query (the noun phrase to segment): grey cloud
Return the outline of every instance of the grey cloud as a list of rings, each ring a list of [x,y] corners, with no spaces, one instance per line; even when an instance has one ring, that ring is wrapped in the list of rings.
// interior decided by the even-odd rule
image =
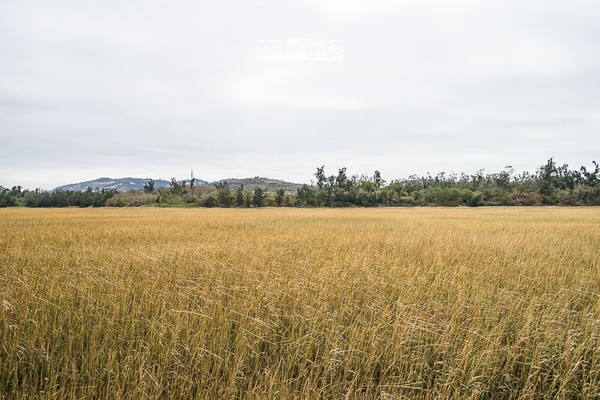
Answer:
[[[309,183],[315,166],[324,164],[331,170],[344,165],[357,174],[379,168],[387,179],[425,172],[495,170],[511,164],[517,168],[532,170],[550,156],[577,166],[598,158],[600,118],[600,52],[598,48],[600,5],[591,1],[508,1],[504,2],[458,1],[363,1],[243,2],[79,2],[66,0],[57,2],[0,2],[0,184],[49,188],[75,180],[107,176],[186,177],[191,167],[203,179],[263,175]],[[265,62],[256,60],[256,39],[308,38],[343,39],[345,52],[343,62]]]

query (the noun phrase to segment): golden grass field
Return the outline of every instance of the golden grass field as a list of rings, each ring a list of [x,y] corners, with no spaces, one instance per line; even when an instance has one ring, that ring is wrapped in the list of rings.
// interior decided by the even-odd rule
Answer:
[[[499,398],[600,398],[600,208],[229,209],[128,209],[0,209],[0,397],[57,399],[182,398],[304,399]]]

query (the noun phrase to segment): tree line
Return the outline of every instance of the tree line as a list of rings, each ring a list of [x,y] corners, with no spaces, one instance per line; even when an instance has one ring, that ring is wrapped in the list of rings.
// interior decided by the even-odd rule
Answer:
[[[594,161],[592,170],[583,166],[578,169],[570,169],[567,164],[559,165],[551,158],[534,173],[524,172],[517,174],[510,165],[500,172],[486,174],[482,169],[472,175],[441,172],[434,176],[430,174],[422,176],[412,175],[407,178],[386,182],[378,170],[372,175],[356,175],[348,176],[346,168],[338,169],[337,174],[327,175],[324,166],[316,168],[315,181],[309,185],[305,184],[293,193],[280,189],[271,193],[261,188],[245,190],[243,185],[233,191],[226,182],[219,182],[213,185],[195,185],[195,181],[179,181],[173,178],[168,188],[155,189],[153,180],[146,183],[144,190],[119,193],[113,190],[60,191],[24,190],[19,186],[11,189],[0,187],[0,207],[22,206],[29,207],[53,207],[150,206],[253,207],[342,207],[357,206],[364,207],[387,206],[510,206],[545,205],[600,205],[600,165]]]
[[[89,188],[85,191],[46,191],[41,189],[29,190],[25,190],[20,186],[15,186],[10,189],[0,186],[0,207],[12,207],[16,206],[29,207],[98,207],[105,206],[107,201],[118,193],[118,191],[105,189],[99,190],[93,190]]]

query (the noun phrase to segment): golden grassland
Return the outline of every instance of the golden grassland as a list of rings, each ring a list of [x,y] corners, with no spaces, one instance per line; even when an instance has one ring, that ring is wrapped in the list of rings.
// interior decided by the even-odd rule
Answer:
[[[600,398],[600,208],[358,209],[10,209],[0,210],[0,398],[215,398],[280,399],[301,398]]]

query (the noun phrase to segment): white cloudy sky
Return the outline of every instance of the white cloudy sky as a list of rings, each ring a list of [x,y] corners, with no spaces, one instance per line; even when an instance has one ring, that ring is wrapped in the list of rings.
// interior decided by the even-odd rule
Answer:
[[[329,173],[344,165],[351,174],[380,170],[386,179],[437,171],[496,171],[509,164],[520,170],[533,170],[550,156],[576,167],[600,159],[600,4],[597,0],[433,1],[322,0],[284,1],[54,1],[0,0],[0,185],[51,188],[63,184],[105,176],[120,177],[188,178],[191,167],[199,178],[212,180],[229,177],[264,176],[309,183],[316,166],[324,164]],[[344,61],[257,61],[257,39],[343,39]]]

